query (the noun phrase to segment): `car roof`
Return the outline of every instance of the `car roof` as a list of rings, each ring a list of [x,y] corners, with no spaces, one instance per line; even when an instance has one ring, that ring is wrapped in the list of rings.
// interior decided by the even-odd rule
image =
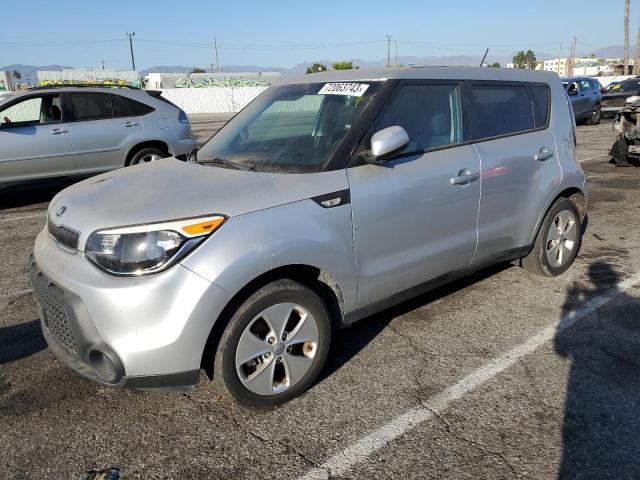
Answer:
[[[279,85],[303,83],[352,81],[379,81],[393,79],[477,80],[512,81],[539,82],[547,83],[557,81],[558,77],[555,72],[521,69],[512,69],[485,67],[444,67],[427,66],[423,67],[393,68],[367,68],[313,73],[293,77],[283,78]]]
[[[71,85],[60,85],[58,86],[50,86],[35,87],[28,89],[11,92],[11,98],[36,94],[41,94],[67,92],[100,93],[113,93],[118,90],[120,93],[135,92],[146,92],[146,90],[128,87],[124,88],[119,86],[101,86],[81,85],[77,86]]]

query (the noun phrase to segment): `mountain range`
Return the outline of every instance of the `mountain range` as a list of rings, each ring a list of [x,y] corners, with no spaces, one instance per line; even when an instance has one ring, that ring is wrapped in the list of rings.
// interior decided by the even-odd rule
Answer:
[[[472,66],[478,66],[482,55],[452,55],[450,56],[401,56],[397,58],[397,63],[405,65]],[[290,68],[269,67],[253,65],[225,65],[223,70],[227,72],[279,72],[285,75],[293,75],[302,74],[314,63],[319,63],[329,66],[334,62],[326,59],[300,63]],[[56,70],[74,68],[68,66],[54,65],[38,66],[18,64],[0,66],[0,71],[19,72],[21,76],[21,82],[25,82],[27,77],[31,83],[36,83],[38,70]],[[610,58],[621,58],[623,54],[623,45],[613,45],[587,52],[580,52],[578,56],[590,56]],[[139,71],[143,76],[151,72],[168,73],[189,73],[194,67],[180,66],[155,66]],[[350,60],[355,65],[363,68],[370,67],[380,67],[386,65],[387,59],[382,59],[370,61],[355,58]],[[491,64],[497,62],[504,66],[512,61],[512,56],[492,55],[490,51],[485,63]],[[555,54],[543,52],[537,52],[537,58],[555,58]],[[631,58],[635,55],[632,47],[630,54]],[[396,62],[394,57],[391,62]]]

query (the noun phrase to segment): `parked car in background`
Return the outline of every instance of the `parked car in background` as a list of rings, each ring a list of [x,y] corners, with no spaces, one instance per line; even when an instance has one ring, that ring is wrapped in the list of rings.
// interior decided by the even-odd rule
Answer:
[[[611,87],[602,97],[602,114],[606,117],[612,117],[624,107],[628,99],[636,96],[640,96],[640,78],[636,77],[619,82],[611,86]]]
[[[616,89],[617,88],[616,86],[620,84],[620,81],[614,81],[603,87],[601,89],[601,93],[604,94]]]
[[[586,178],[574,154],[575,125],[563,86],[555,73],[526,70],[439,67],[357,70],[313,74],[286,79],[282,85],[270,87],[231,120],[197,152],[197,163],[167,160],[120,170],[86,180],[61,191],[48,205],[48,222],[36,240],[30,270],[35,298],[41,306],[42,331],[53,352],[83,376],[113,387],[190,389],[199,382],[201,365],[213,377],[222,392],[248,405],[271,406],[296,397],[314,382],[326,360],[333,331],[457,278],[499,262],[516,261],[533,273],[553,277],[569,269],[581,245],[581,224],[586,214]]]
[[[602,95],[600,90],[601,86],[597,80],[589,77],[570,77],[566,78],[562,78],[562,82],[570,99],[573,109],[576,121],[584,121],[589,124],[599,124],[601,117],[601,105]]]
[[[14,92],[0,100],[0,188],[24,182],[77,175],[91,175],[125,166],[151,161],[168,156],[187,155],[196,148],[196,143],[191,134],[189,120],[184,112],[155,92],[137,89],[91,86],[59,86],[55,87],[37,87],[26,91]]]

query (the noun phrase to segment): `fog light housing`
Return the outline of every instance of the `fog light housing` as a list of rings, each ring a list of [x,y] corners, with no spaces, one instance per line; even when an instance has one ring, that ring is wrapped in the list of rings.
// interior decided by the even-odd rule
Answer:
[[[119,368],[120,361],[110,358],[110,356],[103,352],[97,349],[91,351],[89,354],[89,363],[99,378],[108,383],[113,384],[117,383],[122,378],[121,368]]]

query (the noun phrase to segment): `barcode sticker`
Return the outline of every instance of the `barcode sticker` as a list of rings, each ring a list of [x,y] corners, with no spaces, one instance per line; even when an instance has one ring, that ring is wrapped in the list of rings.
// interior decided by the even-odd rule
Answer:
[[[361,97],[365,92],[369,86],[368,84],[356,83],[327,83],[322,87],[318,93],[320,95],[340,95]]]

